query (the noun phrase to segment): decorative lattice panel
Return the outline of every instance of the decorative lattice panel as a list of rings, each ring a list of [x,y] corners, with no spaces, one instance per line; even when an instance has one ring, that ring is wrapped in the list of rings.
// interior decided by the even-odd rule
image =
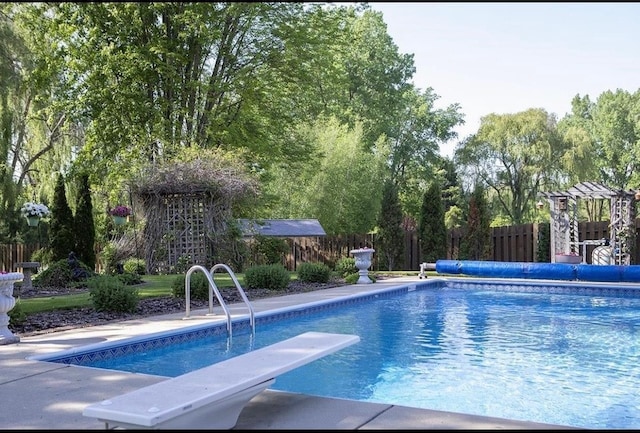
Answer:
[[[153,201],[147,198],[148,208],[154,210],[147,213],[146,218],[145,235],[147,240],[145,256],[148,268],[153,272],[164,273],[186,272],[192,265],[201,265],[208,268],[214,265],[213,256],[218,235],[226,230],[225,221],[229,213],[229,206],[205,193],[206,194],[178,194],[155,196]]]
[[[170,268],[180,264],[191,265],[197,264],[207,266],[207,248],[205,236],[206,230],[204,205],[200,197],[196,196],[165,197],[164,201],[164,209],[163,224],[165,228],[165,233],[160,243],[160,247],[166,250],[166,261],[163,267]]]

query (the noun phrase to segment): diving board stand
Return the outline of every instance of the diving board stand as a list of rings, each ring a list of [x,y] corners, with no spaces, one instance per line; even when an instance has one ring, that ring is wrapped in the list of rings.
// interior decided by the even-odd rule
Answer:
[[[343,349],[360,341],[357,335],[316,332],[307,332],[279,342],[200,369],[87,406],[83,411],[83,416],[95,418],[105,423],[105,428],[164,429],[229,429],[235,426],[241,411],[250,400],[273,384],[277,376]]]

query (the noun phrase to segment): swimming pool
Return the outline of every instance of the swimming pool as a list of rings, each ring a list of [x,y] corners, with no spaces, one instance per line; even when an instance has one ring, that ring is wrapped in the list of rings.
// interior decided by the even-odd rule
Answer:
[[[362,338],[360,343],[279,377],[272,388],[308,394],[378,402],[472,414],[589,428],[637,428],[640,424],[640,398],[636,394],[640,373],[640,338],[636,334],[640,320],[640,294],[634,285],[617,285],[498,281],[451,278],[432,280],[330,302],[323,302],[269,314],[256,314],[256,334],[252,337],[248,325],[238,322],[231,341],[227,340],[225,324],[193,327],[189,333],[179,332],[134,339],[105,348],[50,355],[44,360],[170,376],[175,376],[309,330],[358,334]]]

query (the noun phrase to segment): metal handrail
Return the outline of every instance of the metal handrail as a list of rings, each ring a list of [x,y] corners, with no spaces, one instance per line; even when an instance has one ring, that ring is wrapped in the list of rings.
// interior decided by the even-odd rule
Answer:
[[[248,299],[244,291],[234,273],[228,265],[221,263],[213,266],[210,271],[213,280],[213,275],[217,269],[224,269],[228,272],[234,283],[243,300],[249,311],[249,316],[252,334],[255,334],[255,314],[253,308]]]
[[[213,315],[213,293],[215,293],[217,299],[225,313],[227,321],[227,330],[230,338],[232,334],[232,326],[230,313],[217,287],[214,282],[212,275],[206,268],[200,265],[194,265],[186,272],[185,283],[185,290],[186,312],[185,319],[188,319],[190,315],[190,278],[192,273],[197,270],[201,270],[205,275],[209,283],[210,290],[209,291],[209,314]]]

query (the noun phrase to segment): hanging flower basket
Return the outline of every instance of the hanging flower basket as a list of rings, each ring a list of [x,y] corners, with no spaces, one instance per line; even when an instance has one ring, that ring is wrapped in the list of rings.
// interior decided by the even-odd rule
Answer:
[[[46,205],[37,203],[30,202],[26,202],[21,209],[21,213],[27,220],[29,226],[34,227],[38,226],[40,219],[49,215],[50,211]]]
[[[131,214],[131,209],[124,205],[118,205],[108,212],[112,217],[115,225],[119,226],[124,224],[126,222],[126,218]]]

